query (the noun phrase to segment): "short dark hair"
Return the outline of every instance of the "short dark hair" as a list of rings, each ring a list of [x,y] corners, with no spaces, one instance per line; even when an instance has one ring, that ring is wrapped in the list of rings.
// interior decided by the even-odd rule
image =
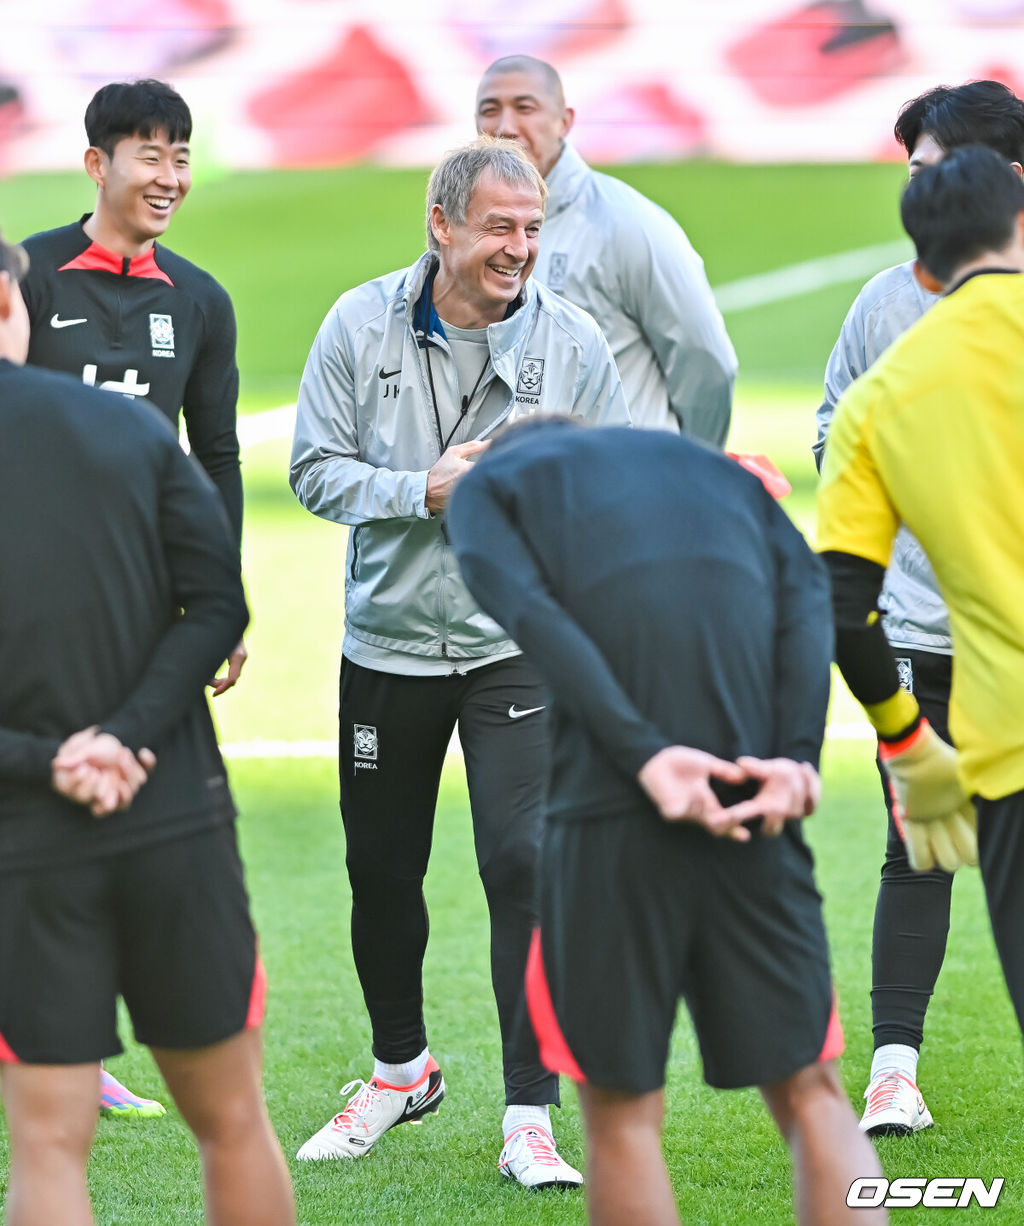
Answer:
[[[898,142],[906,151],[908,155],[912,154],[923,131],[923,121],[928,111],[936,102],[945,97],[951,92],[950,87],[938,86],[910,100],[902,106],[894,127],[894,134]]]
[[[910,181],[901,198],[901,215],[904,227],[914,243],[920,264],[940,282],[947,285],[959,267],[983,254],[1002,251],[1012,239],[1017,217],[1024,209],[1024,181],[996,151],[980,145],[968,145],[955,149],[935,165],[923,169]]]
[[[8,273],[14,283],[20,283],[28,270],[29,258],[24,248],[19,245],[7,242],[0,231],[0,273]]]
[[[166,83],[151,78],[132,82],[111,83],[100,88],[90,101],[85,114],[85,127],[90,146],[102,149],[108,156],[112,156],[117,143],[124,138],[138,135],[147,140],[158,133],[165,133],[172,144],[188,141],[191,137],[192,119],[188,106],[178,93]]]
[[[969,144],[980,144],[996,151],[1008,161],[1024,162],[1024,103],[1003,83],[993,80],[980,80],[953,87],[939,86],[906,103],[899,115],[894,130],[897,139],[910,155],[923,135],[930,135],[944,152]]]

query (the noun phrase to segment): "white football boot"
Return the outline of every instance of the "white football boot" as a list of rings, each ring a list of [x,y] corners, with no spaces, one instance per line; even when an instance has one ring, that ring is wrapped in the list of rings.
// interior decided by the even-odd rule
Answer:
[[[499,1169],[504,1177],[514,1179],[524,1186],[535,1189],[557,1186],[562,1187],[577,1187],[583,1185],[583,1176],[562,1159],[558,1153],[552,1134],[538,1125],[524,1124],[514,1130],[507,1138],[499,1160]]]
[[[933,1126],[933,1119],[916,1084],[903,1074],[893,1070],[889,1070],[875,1077],[869,1084],[864,1094],[867,1104],[859,1126],[860,1130],[870,1136],[907,1135]]]
[[[394,1086],[375,1078],[368,1083],[358,1079],[348,1083],[341,1091],[342,1096],[352,1094],[345,1108],[308,1140],[298,1151],[297,1159],[310,1160],[361,1157],[367,1153],[382,1134],[401,1123],[419,1123],[426,1114],[436,1114],[445,1093],[445,1084],[439,1067],[434,1059],[430,1058],[420,1079],[409,1086]]]

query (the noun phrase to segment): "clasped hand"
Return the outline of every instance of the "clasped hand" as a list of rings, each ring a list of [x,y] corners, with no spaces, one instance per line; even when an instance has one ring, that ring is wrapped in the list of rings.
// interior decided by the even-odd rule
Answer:
[[[767,759],[745,756],[731,762],[702,751],[682,746],[669,746],[655,754],[639,771],[636,778],[665,821],[695,821],[713,834],[747,842],[752,834],[744,823],[756,817],[763,818],[763,833],[777,836],[787,820],[804,818],[814,812],[820,798],[821,788],[819,773],[811,764],[784,758]],[[759,785],[755,795],[732,806],[722,806],[711,786],[714,779],[733,785],[754,781]]]
[[[51,767],[52,785],[56,791],[71,800],[88,807],[95,818],[104,817],[118,810],[126,809],[142,787],[156,763],[155,755],[145,747],[135,754],[111,734],[101,732],[94,726],[75,733],[61,745]]]

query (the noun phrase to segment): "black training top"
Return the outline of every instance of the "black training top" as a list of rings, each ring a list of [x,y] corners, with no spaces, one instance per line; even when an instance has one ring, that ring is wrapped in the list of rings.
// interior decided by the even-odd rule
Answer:
[[[128,260],[92,242],[82,229],[82,222],[34,235],[24,242],[31,266],[21,286],[31,320],[30,364],[71,374],[87,384],[150,400],[177,427],[179,411],[183,409],[190,447],[220,491],[237,537],[241,537],[242,493],[236,423],[238,388],[235,317],[229,296],[212,276],[158,244],[142,256]]]
[[[618,814],[646,803],[635,774],[650,757],[671,743],[694,747],[731,760],[743,754],[818,762],[824,728],[832,644],[829,588],[824,568],[759,481],[731,459],[689,439],[655,431],[592,429],[557,422],[525,426],[498,440],[456,488],[448,515],[449,531],[468,587],[483,608],[501,623],[547,680],[553,693],[553,761],[549,816],[558,819]],[[724,799],[737,794],[715,786]]]
[[[230,819],[233,809],[203,688],[244,630],[248,617],[241,584],[238,552],[216,490],[196,462],[184,454],[167,422],[148,405],[88,388],[66,376],[0,361],[0,724],[0,871],[64,863],[121,850]],[[159,762],[129,810],[101,820],[50,790],[50,765],[60,743],[74,732],[97,723],[135,750],[147,745]]]

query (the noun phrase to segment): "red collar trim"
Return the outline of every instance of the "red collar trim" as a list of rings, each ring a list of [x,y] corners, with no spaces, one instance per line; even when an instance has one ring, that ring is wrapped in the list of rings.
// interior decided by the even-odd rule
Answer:
[[[123,257],[101,246],[95,242],[91,242],[89,246],[79,255],[61,267],[58,271],[78,270],[105,271],[120,275],[124,275],[161,280],[172,286],[173,282],[170,278],[156,263],[154,250],[152,248],[143,254],[126,261]]]

